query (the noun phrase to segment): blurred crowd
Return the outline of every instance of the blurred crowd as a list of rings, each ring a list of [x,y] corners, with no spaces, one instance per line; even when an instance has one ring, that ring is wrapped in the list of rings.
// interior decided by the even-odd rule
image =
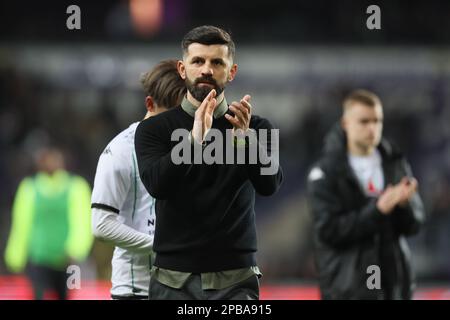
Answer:
[[[450,52],[419,48],[412,55],[409,49],[317,47],[248,47],[241,48],[237,59],[240,69],[236,80],[228,89],[230,100],[249,92],[253,98],[254,112],[271,119],[280,130],[280,158],[286,178],[279,194],[269,199],[258,198],[256,206],[260,248],[259,259],[266,282],[314,281],[315,274],[311,243],[311,221],[305,196],[306,173],[321,151],[323,137],[340,116],[340,104],[345,94],[356,88],[367,88],[377,93],[382,99],[385,109],[385,135],[395,142],[406,154],[419,181],[419,190],[425,202],[428,219],[420,234],[410,239],[419,282],[450,281],[450,192],[450,67],[444,58]],[[77,51],[69,46],[26,46],[13,48],[0,48],[0,254],[3,255],[11,221],[11,208],[15,192],[22,178],[34,172],[32,154],[39,148],[50,144],[59,146],[65,153],[69,170],[84,177],[92,187],[97,159],[110,139],[134,121],[141,119],[144,114],[144,96],[139,86],[139,76],[159,60],[179,56],[178,47],[161,47],[139,46],[118,49],[114,47],[86,47]],[[97,277],[107,279],[111,247],[96,242],[90,257]],[[0,274],[7,273],[4,264],[0,261]]]

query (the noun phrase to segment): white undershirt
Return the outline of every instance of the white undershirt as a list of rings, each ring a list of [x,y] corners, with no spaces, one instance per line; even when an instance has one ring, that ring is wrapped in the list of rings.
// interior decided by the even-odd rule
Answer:
[[[367,156],[356,156],[348,154],[348,158],[350,165],[354,172],[360,185],[364,191],[367,196],[372,197],[376,197],[380,195],[384,188],[384,176],[382,166],[382,159],[379,152],[376,148],[375,150],[371,155]]]
[[[123,223],[118,220],[118,214],[98,208],[92,208],[92,225],[94,236],[100,239],[112,242],[116,246],[130,251],[147,255],[151,253],[153,242],[153,237],[147,234],[134,229]]]

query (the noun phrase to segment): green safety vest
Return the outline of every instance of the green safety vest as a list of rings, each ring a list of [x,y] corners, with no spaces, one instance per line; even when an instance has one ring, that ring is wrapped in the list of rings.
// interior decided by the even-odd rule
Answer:
[[[91,231],[90,206],[91,190],[89,184],[81,177],[69,174],[65,171],[61,170],[51,175],[39,173],[34,177],[25,178],[20,184],[13,205],[11,230],[5,252],[5,258],[6,266],[13,272],[22,272],[28,260],[35,264],[48,266],[54,268],[64,268],[69,259],[80,261],[86,258],[89,253],[93,240],[93,236]]]

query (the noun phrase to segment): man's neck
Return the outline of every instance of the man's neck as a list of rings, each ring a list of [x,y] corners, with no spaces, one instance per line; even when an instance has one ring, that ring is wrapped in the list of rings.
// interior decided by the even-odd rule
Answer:
[[[148,119],[148,118],[153,116],[156,115],[152,112],[150,112],[148,111],[145,116],[143,120]]]
[[[361,157],[370,156],[374,153],[375,149],[375,147],[363,147],[349,144],[347,149],[349,154],[353,156],[357,156]]]
[[[186,96],[188,101],[197,108],[203,103],[195,99],[189,91],[187,91],[187,96]],[[224,98],[224,92],[223,92],[218,96],[216,97],[217,105],[218,105],[221,103]]]

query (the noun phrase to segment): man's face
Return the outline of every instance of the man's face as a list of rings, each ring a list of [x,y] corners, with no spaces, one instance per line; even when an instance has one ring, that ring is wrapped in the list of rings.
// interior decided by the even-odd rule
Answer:
[[[185,80],[187,89],[196,100],[202,102],[207,95],[212,89],[216,90],[218,97],[224,90],[227,83],[233,80],[237,70],[237,66],[232,60],[228,53],[228,47],[225,45],[205,45],[197,43],[192,43],[188,48],[188,52],[184,54],[183,61],[178,62],[178,69],[181,77]]]
[[[37,164],[38,170],[43,171],[48,173],[52,173],[56,171],[56,170],[63,169],[64,167],[64,160],[63,156],[59,151],[49,150],[44,150],[38,155],[37,160]]]
[[[367,106],[361,103],[354,102],[344,113],[342,124],[347,136],[348,143],[357,147],[363,150],[366,150],[378,146],[381,139],[383,126],[383,111],[381,105],[378,104],[373,107]]]

